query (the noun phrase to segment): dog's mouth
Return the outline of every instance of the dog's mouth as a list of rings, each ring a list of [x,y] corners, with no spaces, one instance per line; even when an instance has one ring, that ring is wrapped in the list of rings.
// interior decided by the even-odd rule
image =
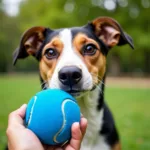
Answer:
[[[73,96],[73,97],[78,98],[83,96],[88,92],[91,90],[67,90],[66,92]]]
[[[78,90],[67,90],[69,91],[65,91],[70,94],[74,97],[76,97],[80,96],[82,91]]]
[[[88,92],[93,90],[97,87],[95,86],[94,86],[90,89],[83,89],[79,87],[61,87],[61,89],[65,91],[74,97],[82,97],[83,96]]]
[[[69,90],[65,91],[67,92],[73,96],[74,97],[79,97],[84,95],[88,92],[95,90],[95,88],[98,86],[94,86],[90,89],[84,90]]]

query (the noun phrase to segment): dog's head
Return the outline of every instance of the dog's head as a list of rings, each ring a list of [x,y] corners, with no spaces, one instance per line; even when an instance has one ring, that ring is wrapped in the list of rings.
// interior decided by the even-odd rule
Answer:
[[[39,62],[40,74],[43,81],[47,83],[47,88],[53,88],[62,89],[72,94],[78,94],[83,91],[89,91],[95,88],[95,86],[99,84],[103,78],[106,68],[106,58],[107,54],[111,48],[117,45],[121,45],[128,44],[133,48],[133,43],[131,38],[125,33],[123,31],[118,23],[114,20],[110,18],[106,17],[101,17],[94,20],[86,25],[82,27],[76,27],[64,29],[52,30],[48,28],[42,27],[34,27],[26,31],[23,35],[21,40],[20,45],[17,49],[14,54],[14,65],[18,59],[25,58],[30,55],[34,56]]]

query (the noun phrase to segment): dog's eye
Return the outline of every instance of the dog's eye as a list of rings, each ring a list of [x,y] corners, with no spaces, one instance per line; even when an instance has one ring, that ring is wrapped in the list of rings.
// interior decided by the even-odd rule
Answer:
[[[94,55],[96,53],[97,47],[93,44],[87,44],[89,45],[85,45],[83,48],[83,55]]]
[[[51,48],[50,48],[45,51],[45,55],[47,59],[53,59],[58,57],[58,53],[55,49]]]

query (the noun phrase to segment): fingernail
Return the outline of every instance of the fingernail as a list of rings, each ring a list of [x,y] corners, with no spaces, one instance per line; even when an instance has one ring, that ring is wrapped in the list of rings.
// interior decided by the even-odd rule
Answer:
[[[24,104],[20,106],[20,109],[24,108],[28,105],[26,104]]]
[[[76,125],[74,126],[79,126],[79,122],[76,122],[72,124]]]
[[[81,119],[85,121],[83,122],[88,122],[86,118],[83,118]]]
[[[83,115],[81,112],[81,117],[82,119]]]

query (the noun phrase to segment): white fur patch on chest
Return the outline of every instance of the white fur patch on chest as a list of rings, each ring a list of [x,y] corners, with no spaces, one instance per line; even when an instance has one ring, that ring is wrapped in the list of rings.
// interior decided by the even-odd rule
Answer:
[[[97,144],[96,142],[95,145],[90,149],[93,150],[111,150],[111,147],[107,144],[106,143],[105,138],[102,136],[100,134],[97,140]]]
[[[85,97],[78,100],[78,103],[81,109],[81,112],[86,119],[87,117],[88,122],[88,126],[86,132],[86,133],[82,142],[81,149],[82,150],[110,150],[110,148],[106,142],[104,137],[103,136],[99,134],[99,130],[100,131],[102,127],[103,121],[104,110],[102,108],[99,112],[97,109],[97,105],[99,96],[100,89],[98,88],[94,89],[96,90],[90,92],[84,96]]]
[[[103,109],[98,113],[97,114],[95,118],[93,115],[93,118],[88,118],[88,125],[85,136],[82,142],[81,149],[82,150],[109,150],[111,149],[109,145],[106,143],[105,138],[105,137],[99,134],[99,132],[101,129],[103,121],[102,122],[103,116]]]

